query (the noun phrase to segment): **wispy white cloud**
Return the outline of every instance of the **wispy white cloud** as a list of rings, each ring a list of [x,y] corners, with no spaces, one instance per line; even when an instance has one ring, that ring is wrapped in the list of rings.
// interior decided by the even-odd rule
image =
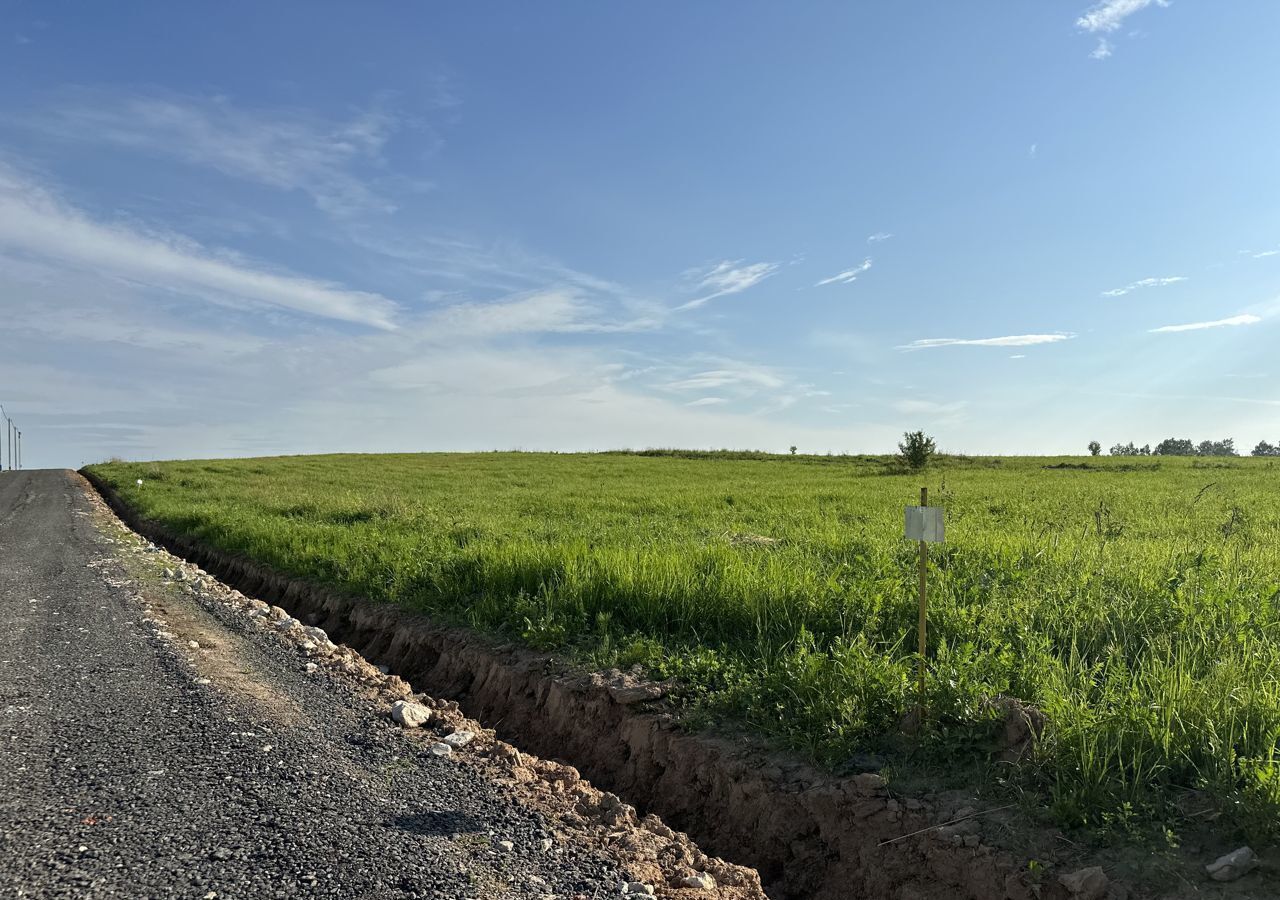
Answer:
[[[1106,36],[1119,30],[1127,18],[1149,6],[1166,7],[1171,6],[1171,0],[1101,0],[1078,17],[1075,24],[1078,30],[1087,33],[1099,35],[1098,43],[1090,54],[1092,58],[1100,60],[1109,58],[1113,54],[1114,46]]]
[[[1131,283],[1123,287],[1109,290],[1102,292],[1102,296],[1113,297],[1123,296],[1135,290],[1152,287],[1161,287],[1190,280],[1184,276],[1168,276],[1166,277],[1155,277],[1145,278]]]
[[[1126,18],[1150,6],[1166,7],[1170,6],[1170,0],[1103,0],[1090,8],[1077,19],[1076,26],[1081,30],[1092,33],[1111,33],[1121,28]]]
[[[1262,321],[1261,317],[1251,314],[1242,314],[1223,319],[1185,324],[1168,325],[1150,329],[1150,333],[1170,333],[1192,331],[1224,327],[1252,325]]]
[[[897,412],[904,414],[919,414],[949,416],[953,416],[966,408],[968,401],[957,401],[945,402],[917,399],[902,399],[891,404]]]
[[[877,232],[867,237],[867,243],[876,243],[885,241],[890,239],[894,236],[892,233],[884,232]]]
[[[679,391],[699,391],[730,386],[737,387],[775,389],[783,387],[786,383],[785,379],[762,367],[742,365],[732,367],[703,371],[664,385],[669,389]]]
[[[898,347],[899,350],[916,350],[955,346],[1018,347],[1061,342],[1075,337],[1075,333],[1057,332],[1058,333],[1013,335],[978,339],[937,338],[927,339],[920,339]]]
[[[378,104],[342,121],[324,120],[290,110],[247,110],[236,107],[224,97],[204,98],[172,94],[122,95],[82,90],[63,103],[57,103],[30,124],[43,132],[68,140],[121,147],[155,156],[165,156],[282,190],[297,190],[310,195],[319,209],[338,215],[372,211],[392,212],[396,205],[355,172],[358,167],[380,168],[384,147],[396,132],[407,126],[406,120]]]
[[[765,262],[746,264],[741,260],[732,261],[726,260],[717,264],[710,269],[696,274],[698,289],[709,293],[681,305],[676,309],[681,310],[696,309],[717,298],[742,292],[758,284],[775,273],[779,268],[778,264]]]
[[[871,269],[873,262],[871,258],[866,258],[863,263],[832,276],[818,281],[814,286],[823,286],[835,283],[846,284],[854,282],[863,274]]]
[[[1265,258],[1277,255],[1280,255],[1280,249],[1273,249],[1252,254],[1252,258],[1256,259]]]
[[[211,298],[244,301],[384,329],[394,328],[395,304],[379,294],[348,289],[332,283],[257,267],[237,259],[220,257],[182,236],[159,237],[119,225],[97,222],[10,167],[0,164],[0,250],[32,255],[40,259],[119,278],[158,289]]]
[[[607,318],[578,289],[562,287],[530,292],[493,303],[456,303],[431,314],[422,321],[416,331],[431,338],[452,340],[462,337],[481,338],[515,334],[609,332],[641,331],[656,327],[659,322],[648,318],[615,320]]]
[[[684,405],[692,407],[719,405],[729,402],[728,400],[720,397],[708,396],[690,401]]]

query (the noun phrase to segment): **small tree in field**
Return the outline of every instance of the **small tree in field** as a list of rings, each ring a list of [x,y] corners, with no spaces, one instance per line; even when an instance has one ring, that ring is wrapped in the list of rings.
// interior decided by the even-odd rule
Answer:
[[[922,431],[904,433],[904,440],[898,444],[900,462],[913,469],[919,469],[925,466],[936,452],[936,445],[934,440]]]
[[[1088,449],[1092,456],[1096,456],[1100,455],[1102,447],[1099,441],[1094,440],[1089,442]]]
[[[790,450],[790,454],[794,456],[797,452],[797,446],[795,445],[791,445],[789,449]]]

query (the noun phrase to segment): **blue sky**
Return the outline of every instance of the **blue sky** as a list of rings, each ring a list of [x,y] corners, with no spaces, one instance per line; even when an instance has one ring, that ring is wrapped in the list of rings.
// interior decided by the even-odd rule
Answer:
[[[1275,345],[1280,320],[1279,3],[1135,0],[974,3],[425,4],[95,4],[74,9],[11,1],[0,13],[0,397],[22,427],[29,464],[74,465],[107,457],[152,458],[322,451],[681,446],[884,452],[905,429],[925,428],[956,452],[1082,452],[1086,443],[1232,436],[1243,446],[1280,438]]]

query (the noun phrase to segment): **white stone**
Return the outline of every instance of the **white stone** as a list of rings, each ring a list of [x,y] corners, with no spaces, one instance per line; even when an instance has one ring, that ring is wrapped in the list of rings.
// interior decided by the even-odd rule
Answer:
[[[654,893],[654,889],[651,885],[640,882],[627,882],[623,884],[623,894],[630,896],[652,896]]]
[[[453,749],[448,743],[438,742],[431,746],[430,751],[433,754],[439,757],[449,757],[453,754]]]
[[[308,662],[305,666],[305,673],[310,674],[315,673],[319,667],[316,663],[312,662]]]
[[[455,749],[463,747],[470,743],[475,737],[473,732],[465,730],[460,730],[443,738],[443,741]]]
[[[514,847],[514,843],[508,840],[498,841],[498,847],[503,850],[507,852],[513,851]]]
[[[192,640],[188,642],[188,648],[195,650],[199,650],[201,645],[196,641]]]
[[[710,873],[700,872],[680,879],[679,884],[682,887],[709,890],[716,888],[716,880]]]
[[[1223,856],[1206,866],[1206,871],[1211,879],[1222,882],[1231,881],[1239,878],[1246,874],[1258,865],[1258,859],[1254,851],[1249,846],[1243,846]]]
[[[394,721],[406,728],[419,728],[429,723],[431,716],[431,711],[422,705],[410,701],[398,700],[392,705],[391,716]]]

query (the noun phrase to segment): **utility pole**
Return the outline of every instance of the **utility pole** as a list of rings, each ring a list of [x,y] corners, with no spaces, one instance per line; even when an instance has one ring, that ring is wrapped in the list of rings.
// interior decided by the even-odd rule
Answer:
[[[18,468],[21,469],[21,433],[19,430],[17,433],[17,456]]]

